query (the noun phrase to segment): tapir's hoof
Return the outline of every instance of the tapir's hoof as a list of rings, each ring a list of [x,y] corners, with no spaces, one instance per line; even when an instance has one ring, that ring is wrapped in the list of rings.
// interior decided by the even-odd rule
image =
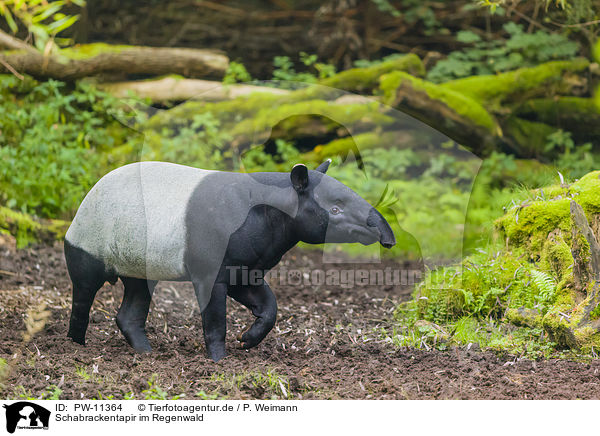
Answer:
[[[85,337],[83,337],[70,333],[68,333],[67,337],[69,337],[74,342],[81,345],[85,346]]]
[[[255,342],[251,340],[247,337],[247,334],[249,330],[247,330],[237,335],[237,340],[241,343],[239,347],[242,349],[248,349],[256,346],[260,342]]]
[[[208,357],[216,363],[217,362],[221,360],[222,358],[226,357],[227,354],[225,350],[217,350],[213,351],[208,351]]]
[[[85,344],[85,340],[83,339],[82,339],[71,338],[73,342],[82,346],[83,346],[87,345]]]
[[[151,353],[152,351],[152,349],[150,345],[146,346],[134,347],[135,352],[140,354],[144,354]]]
[[[242,349],[246,349],[250,348],[250,345],[244,340],[244,336],[247,332],[247,329],[246,331],[239,333],[236,338],[240,343],[238,347],[238,348]]]

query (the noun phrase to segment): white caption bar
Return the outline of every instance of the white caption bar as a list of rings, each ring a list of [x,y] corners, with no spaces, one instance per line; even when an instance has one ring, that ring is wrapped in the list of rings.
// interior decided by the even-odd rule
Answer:
[[[593,420],[581,419],[557,419],[549,417],[593,416],[600,405],[598,401],[569,402],[563,401],[530,402],[522,401],[306,401],[192,401],[186,400],[170,401],[148,400],[120,401],[0,401],[4,408],[0,421],[2,427],[0,434],[6,434],[43,436],[56,434],[85,436],[118,434],[133,431],[149,435],[162,435],[166,432],[197,432],[201,434],[214,431],[218,434],[247,434],[276,435],[299,434],[372,434],[380,431],[386,434],[461,434],[506,434],[510,432],[538,434],[543,431],[558,434],[586,431],[586,427],[593,425]]]

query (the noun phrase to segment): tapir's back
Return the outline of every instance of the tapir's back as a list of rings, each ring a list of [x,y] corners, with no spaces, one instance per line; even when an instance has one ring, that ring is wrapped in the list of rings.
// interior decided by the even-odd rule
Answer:
[[[90,191],[83,201],[66,235],[66,241],[100,259],[118,275],[142,278],[168,280],[184,279],[186,274],[183,262],[186,237],[185,220],[186,208],[190,197],[203,178],[214,172],[163,162],[140,162],[121,167],[104,176]]]

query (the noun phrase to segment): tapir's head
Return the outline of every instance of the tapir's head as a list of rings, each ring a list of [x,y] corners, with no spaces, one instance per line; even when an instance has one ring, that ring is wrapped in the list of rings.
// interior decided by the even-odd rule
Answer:
[[[306,166],[299,164],[294,167],[290,174],[292,185],[298,195],[298,211],[294,221],[295,229],[300,240],[309,243],[343,243],[358,242],[368,245],[379,241],[385,248],[391,248],[396,242],[391,227],[379,212],[365,200],[344,184],[325,174],[330,164],[329,160],[321,164],[315,171],[309,171]]]

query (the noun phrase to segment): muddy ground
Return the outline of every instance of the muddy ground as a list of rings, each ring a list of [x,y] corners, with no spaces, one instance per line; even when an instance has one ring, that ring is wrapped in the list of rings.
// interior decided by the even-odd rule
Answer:
[[[148,322],[148,333],[154,352],[145,356],[133,353],[116,327],[114,320],[122,294],[122,285],[106,286],[100,291],[92,309],[86,347],[72,343],[66,336],[71,299],[70,286],[60,245],[15,251],[5,240],[0,246],[0,356],[9,362],[4,368],[2,397],[51,397],[59,386],[61,399],[100,398],[207,398],[258,399],[284,398],[309,399],[600,399],[600,361],[585,363],[562,360],[534,361],[457,348],[446,351],[431,351],[394,348],[378,331],[388,327],[395,304],[410,297],[410,286],[357,286],[350,290],[334,286],[272,286],[278,299],[279,312],[277,326],[258,347],[247,351],[236,348],[236,335],[252,322],[253,317],[244,307],[231,300],[228,304],[228,357],[216,364],[205,357],[201,321],[190,284],[183,283],[161,283],[157,289]],[[350,268],[346,263],[322,265],[322,254],[294,249],[281,262],[289,268]],[[37,327],[29,323],[36,333],[28,343],[23,342],[26,314],[31,308],[38,312],[42,302],[50,312],[45,320],[42,313]],[[410,264],[396,264],[387,260],[383,267],[410,268]],[[381,266],[349,264],[351,268],[372,268]]]

